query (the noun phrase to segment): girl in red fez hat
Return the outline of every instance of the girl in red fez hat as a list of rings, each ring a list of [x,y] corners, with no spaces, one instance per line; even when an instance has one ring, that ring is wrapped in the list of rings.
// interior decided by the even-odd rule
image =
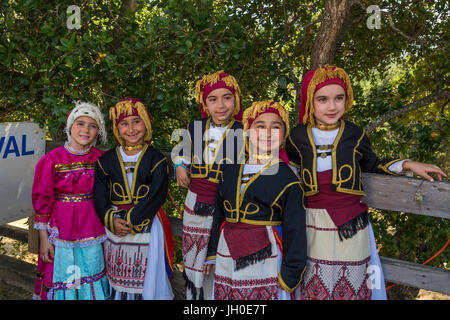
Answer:
[[[172,264],[174,243],[170,223],[161,207],[165,202],[168,190],[168,167],[167,158],[150,144],[152,134],[150,113],[139,98],[121,99],[114,107],[110,108],[110,118],[113,122],[113,131],[118,143],[116,147],[108,151],[98,159],[95,170],[95,204],[97,213],[104,225],[108,238],[104,244],[104,253],[107,273],[110,286],[110,299],[173,299],[170,281],[173,273]]]
[[[214,214],[213,225],[207,260],[215,263],[215,268],[210,265],[205,265],[205,272],[210,273],[211,269],[215,269],[214,296],[215,300],[264,300],[291,299],[299,285],[306,263],[306,240],[305,209],[303,205],[303,194],[301,183],[289,163],[284,151],[281,147],[289,131],[289,119],[287,111],[277,102],[270,101],[254,102],[251,107],[245,110],[243,117],[245,140],[248,157],[244,163],[227,167],[224,171],[216,196],[216,210]]]
[[[333,66],[325,65],[319,68],[310,70],[302,80],[299,124],[291,131],[286,142],[286,150],[290,160],[300,168],[299,174],[304,186],[307,199],[307,212],[306,216],[308,247],[307,268],[301,286],[301,299],[345,299],[349,300],[364,299],[386,299],[383,275],[368,214],[368,206],[359,199],[366,194],[361,186],[362,172],[386,173],[397,175],[409,170],[430,181],[433,179],[426,173],[434,172],[441,179],[446,174],[436,166],[407,160],[393,159],[379,159],[372,150],[369,140],[364,130],[350,121],[344,120],[344,115],[353,105],[353,93],[349,76],[343,69]],[[368,267],[375,268],[375,279],[369,279]]]
[[[209,240],[214,209],[215,195],[218,183],[225,165],[238,162],[239,156],[243,156],[241,95],[239,87],[235,78],[222,70],[215,73],[203,76],[196,84],[196,98],[203,119],[191,121],[186,131],[187,137],[183,140],[188,146],[187,150],[182,150],[180,155],[173,157],[174,166],[178,185],[185,188],[189,188],[184,207],[182,243],[182,250],[184,266],[184,274],[187,290],[186,295],[187,299],[211,299],[213,278],[210,274],[205,276],[202,272]]]

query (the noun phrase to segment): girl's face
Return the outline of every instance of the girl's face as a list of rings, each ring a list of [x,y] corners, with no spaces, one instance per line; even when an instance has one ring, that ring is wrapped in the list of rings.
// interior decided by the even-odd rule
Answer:
[[[331,125],[337,123],[342,116],[344,115],[345,111],[345,101],[346,97],[344,88],[337,84],[330,84],[319,89],[314,95],[313,101],[314,107],[314,115],[315,119],[318,124],[327,125]]]
[[[229,90],[225,88],[220,88],[212,91],[207,97],[205,102],[208,110],[212,118],[215,123],[220,124],[227,122],[230,118],[235,108],[235,97],[233,93]]]
[[[88,148],[95,140],[97,136],[99,129],[97,122],[93,118],[86,116],[80,116],[73,123],[70,131],[71,135],[71,140],[70,145],[75,149],[82,150]]]
[[[126,146],[134,146],[144,144],[144,139],[146,132],[146,128],[143,120],[138,116],[129,116],[120,121],[117,127],[120,136],[125,142]]]
[[[272,113],[264,113],[256,118],[252,124],[249,131],[249,144],[250,152],[264,155],[273,153],[278,150],[284,141],[285,131],[285,127],[283,122],[280,116],[276,114]]]

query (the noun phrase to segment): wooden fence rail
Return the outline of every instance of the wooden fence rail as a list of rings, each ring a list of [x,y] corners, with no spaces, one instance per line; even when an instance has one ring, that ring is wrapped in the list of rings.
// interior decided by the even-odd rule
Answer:
[[[363,173],[363,185],[368,196],[363,199],[371,208],[384,209],[440,218],[450,219],[450,182],[445,181],[441,182],[437,181],[432,183],[419,179],[367,173]],[[387,281],[446,294],[450,294],[450,270],[442,269],[380,256],[385,280]],[[174,236],[181,236],[182,223],[180,219],[171,217],[170,219]],[[15,238],[24,237],[8,226],[0,226],[0,235],[10,234]],[[59,144],[53,144],[46,150],[49,151]],[[166,156],[170,159],[170,153],[165,153]],[[173,175],[172,169],[169,174]]]
[[[404,212],[441,218],[450,219],[450,182],[446,181],[436,181],[432,183],[422,179],[418,179],[401,176],[394,176],[379,174],[363,173],[363,187],[368,196],[363,199],[369,206],[373,208]]]
[[[432,183],[425,180],[405,177],[397,177],[393,176],[367,173],[363,173],[363,186],[368,196],[362,198],[368,205],[373,208],[404,212],[440,218],[450,219],[450,182],[446,181],[436,181]],[[400,260],[383,257],[380,257],[384,274],[385,280],[392,282],[446,294],[450,294],[450,270],[441,269]],[[439,219],[435,221],[439,224]]]

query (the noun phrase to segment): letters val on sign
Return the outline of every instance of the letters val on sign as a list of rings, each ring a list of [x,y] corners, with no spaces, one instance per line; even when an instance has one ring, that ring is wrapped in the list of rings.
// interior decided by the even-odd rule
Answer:
[[[0,124],[0,201],[1,205],[0,214],[0,225],[18,220],[33,215],[33,210],[31,200],[31,192],[34,175],[35,166],[38,161],[45,153],[45,130],[35,123],[31,122],[6,122]]]

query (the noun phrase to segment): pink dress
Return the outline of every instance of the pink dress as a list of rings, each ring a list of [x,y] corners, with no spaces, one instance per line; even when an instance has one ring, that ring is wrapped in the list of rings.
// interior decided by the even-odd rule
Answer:
[[[38,276],[36,284],[35,298],[48,299],[47,294],[52,288],[56,288],[55,281],[57,271],[53,265],[61,265],[56,260],[59,256],[56,251],[60,248],[68,249],[85,248],[101,244],[107,238],[104,227],[96,213],[93,198],[93,190],[95,166],[96,160],[105,152],[93,147],[85,154],[77,154],[68,150],[64,145],[53,150],[40,159],[36,166],[32,192],[32,201],[35,212],[35,223],[34,228],[48,230],[49,241],[55,248],[55,259],[53,264],[44,263],[39,256],[38,267]],[[101,271],[96,273],[96,279],[100,277]],[[103,256],[98,257],[103,263]]]

